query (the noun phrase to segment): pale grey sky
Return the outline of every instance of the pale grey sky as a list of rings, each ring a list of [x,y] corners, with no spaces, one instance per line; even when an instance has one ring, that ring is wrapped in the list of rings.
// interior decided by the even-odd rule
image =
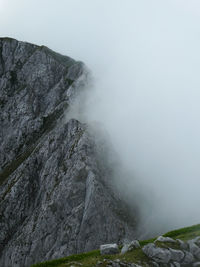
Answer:
[[[0,35],[13,37],[18,39],[48,46],[57,51],[85,62],[92,71],[96,80],[88,109],[89,119],[102,122],[111,136],[115,148],[120,155],[126,167],[132,171],[134,179],[140,179],[139,189],[146,195],[146,186],[156,197],[151,201],[154,208],[155,219],[160,223],[168,222],[169,228],[200,222],[199,206],[200,200],[199,190],[200,186],[200,56],[200,0],[56,0],[0,0]],[[134,182],[130,185],[134,188]]]

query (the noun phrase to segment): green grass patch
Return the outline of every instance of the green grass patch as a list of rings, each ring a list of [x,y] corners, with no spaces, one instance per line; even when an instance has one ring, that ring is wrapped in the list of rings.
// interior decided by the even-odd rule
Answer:
[[[200,235],[200,224],[192,226],[179,229],[171,231],[163,235],[163,236],[168,237],[179,239],[185,240],[185,241],[193,238]]]
[[[177,243],[168,242],[164,242],[156,241],[155,243],[157,247],[164,248],[169,248],[169,247],[173,249],[180,249],[180,245],[177,241]]]
[[[31,267],[49,267],[53,266],[60,267],[66,267],[71,265],[75,266],[90,267],[94,267],[97,263],[99,261],[103,262],[104,259],[110,260],[114,260],[118,259],[123,262],[135,263],[144,266],[147,264],[151,264],[150,260],[145,255],[142,251],[142,249],[135,249],[123,255],[119,254],[111,255],[100,255],[100,251],[96,250],[89,252],[71,256],[64,258],[54,260],[36,264]],[[178,238],[185,241],[193,238],[200,235],[200,224],[189,227],[187,227],[171,231],[162,236],[169,237],[176,239]],[[179,244],[177,243],[165,242],[161,242],[157,241],[156,244],[157,246],[165,248],[170,247],[175,249],[179,249]],[[141,247],[149,243],[153,243],[157,237],[154,238],[140,241]],[[106,266],[106,262],[101,265],[101,267]],[[83,265],[78,265],[81,263]]]
[[[93,258],[97,259],[100,255],[100,251],[99,250],[95,250],[90,252],[74,255],[72,255],[67,257],[54,260],[49,261],[42,263],[40,263],[32,265],[32,267],[48,267],[59,266],[66,263],[75,262],[81,262],[85,260],[86,259]]]
[[[156,239],[157,237],[154,238],[146,240],[139,241],[141,247],[142,246],[147,245],[149,243],[153,243]]]

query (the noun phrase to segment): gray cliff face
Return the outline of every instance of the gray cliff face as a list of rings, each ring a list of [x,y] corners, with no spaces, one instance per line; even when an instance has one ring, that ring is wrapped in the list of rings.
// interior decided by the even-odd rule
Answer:
[[[113,241],[117,242],[126,237],[134,235],[135,225],[135,219],[130,218],[127,208],[112,190],[110,180],[110,172],[99,155],[99,149],[94,135],[88,130],[88,126],[74,119],[66,121],[64,115],[78,93],[83,88],[87,81],[88,73],[83,63],[75,61],[68,57],[62,56],[45,47],[41,47],[7,38],[0,38],[0,45],[0,186],[0,266],[29,266],[34,263],[64,256],[97,248],[100,244]]]

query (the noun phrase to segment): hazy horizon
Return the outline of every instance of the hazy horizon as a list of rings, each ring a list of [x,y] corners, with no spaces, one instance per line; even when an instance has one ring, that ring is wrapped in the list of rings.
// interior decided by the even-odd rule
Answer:
[[[157,0],[124,0],[62,0],[58,2],[51,0],[36,1],[14,0],[0,0],[0,35],[47,46],[56,51],[84,62],[92,72],[94,79],[93,87],[91,88],[86,111],[87,120],[96,121],[102,124],[111,137],[112,143],[122,162],[123,168],[129,172],[133,178],[125,181],[133,188],[133,192],[140,191],[142,196],[151,193],[147,198],[149,206],[144,208],[145,202],[141,204],[145,216],[151,216],[150,226],[154,232],[161,223],[166,230],[200,222],[199,204],[200,170],[199,164],[200,154],[200,144],[199,140],[200,130],[199,120],[200,112],[200,1],[172,0],[167,1]]]

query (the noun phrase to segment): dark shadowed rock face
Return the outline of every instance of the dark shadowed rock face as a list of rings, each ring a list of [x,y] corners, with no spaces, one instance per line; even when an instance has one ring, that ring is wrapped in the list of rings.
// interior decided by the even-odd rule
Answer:
[[[72,59],[58,54],[45,47],[41,47],[7,38],[0,38],[0,45],[0,181],[0,266],[28,266],[37,262],[98,248],[100,244],[121,240],[125,237],[134,235],[135,220],[128,220],[125,207],[112,190],[109,181],[110,175],[102,161],[98,156],[98,146],[93,135],[88,131],[87,126],[73,119],[66,122],[63,115],[67,110],[68,106],[72,104],[74,98],[83,87],[87,80],[88,73],[83,63],[77,62]]]

